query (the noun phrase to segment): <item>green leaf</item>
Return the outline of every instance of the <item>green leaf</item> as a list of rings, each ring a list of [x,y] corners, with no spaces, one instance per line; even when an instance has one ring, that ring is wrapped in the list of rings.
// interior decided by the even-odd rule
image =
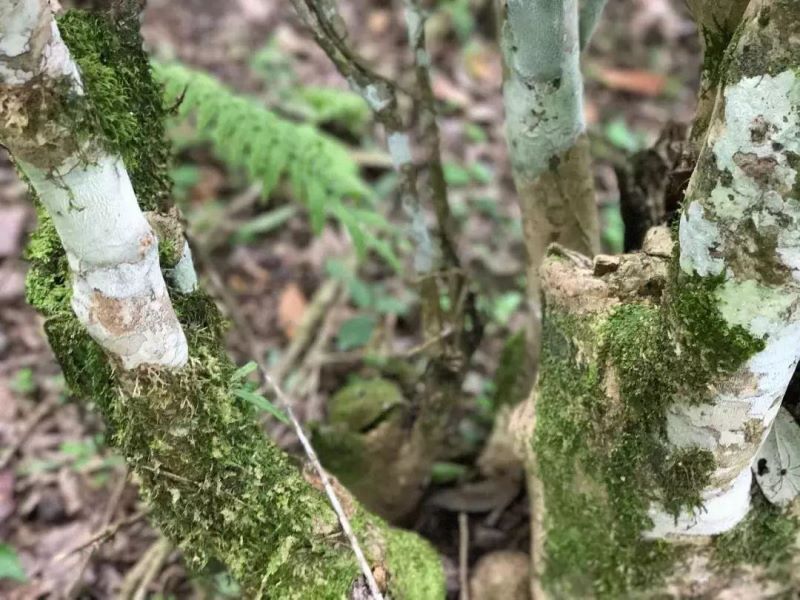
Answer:
[[[468,185],[472,179],[470,172],[462,166],[452,163],[444,163],[443,168],[445,179],[448,185],[455,187],[462,187]]]
[[[485,185],[491,183],[494,177],[494,173],[491,167],[485,163],[481,162],[476,162],[470,166],[470,171],[473,178],[478,182]]]
[[[603,224],[602,237],[604,243],[610,252],[615,254],[623,252],[625,229],[618,204],[604,206],[601,211],[601,220]]]
[[[466,474],[468,469],[465,465],[451,462],[437,462],[433,464],[431,472],[431,482],[438,484],[442,484],[451,483],[458,480]]]
[[[362,347],[368,343],[372,336],[377,321],[371,316],[362,315],[349,319],[342,324],[337,336],[337,346],[341,351],[345,351]]]
[[[607,124],[605,128],[605,133],[606,137],[610,143],[619,148],[631,152],[635,152],[643,148],[645,144],[642,134],[631,130],[623,119],[617,119]]]
[[[297,206],[286,205],[271,211],[265,212],[245,223],[238,229],[234,235],[235,241],[240,242],[251,240],[258,235],[266,233],[276,229],[291,219],[297,212]]]
[[[18,370],[15,374],[13,379],[10,383],[11,389],[17,393],[27,395],[31,394],[35,391],[37,386],[32,369],[26,367]]]
[[[23,568],[15,549],[7,544],[0,544],[0,580],[4,579],[8,579],[22,583],[27,581],[27,576]]]
[[[254,361],[250,361],[244,365],[236,370],[231,377],[231,381],[238,381],[243,379],[258,369],[258,364]]]
[[[506,325],[513,313],[517,310],[523,299],[523,295],[519,292],[515,291],[511,291],[502,295],[494,301],[492,313],[493,319],[501,325]]]
[[[253,392],[244,388],[240,388],[233,391],[234,395],[243,400],[251,404],[258,409],[270,414],[285,424],[289,424],[290,422],[288,418],[283,412],[267,399],[263,396],[255,392]]]

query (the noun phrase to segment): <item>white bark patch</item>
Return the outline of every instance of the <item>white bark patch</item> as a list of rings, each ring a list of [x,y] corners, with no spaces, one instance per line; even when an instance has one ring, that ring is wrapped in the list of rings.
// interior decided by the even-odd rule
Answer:
[[[165,273],[168,278],[177,291],[182,294],[188,294],[198,290],[198,280],[189,243],[185,241],[183,251],[180,259],[176,265],[171,269],[166,270]]]
[[[532,180],[548,169],[552,159],[560,156],[574,145],[577,139],[585,129],[583,110],[583,84],[579,59],[578,9],[576,0],[569,0],[545,10],[544,4],[538,8],[520,0],[508,1],[508,19],[503,26],[503,51],[511,71],[505,79],[503,90],[506,115],[506,132],[511,148],[511,155],[515,170]],[[553,16],[554,23],[544,23],[538,9]],[[552,30],[550,37],[542,34]]]
[[[387,137],[387,144],[394,168],[399,170],[406,165],[412,163],[412,156],[408,134],[400,132],[392,132]]]
[[[692,199],[680,222],[680,264],[683,271],[704,276],[724,275],[725,281],[715,292],[720,313],[730,327],[740,326],[765,343],[764,349],[751,357],[737,372],[713,383],[711,400],[703,405],[674,403],[667,411],[667,436],[676,447],[701,447],[713,452],[717,467],[712,477],[712,489],[704,491],[705,509],[691,515],[681,515],[677,523],[654,507],[656,525],[651,536],[719,533],[735,525],[746,514],[750,497],[742,482],[750,480],[751,467],[778,414],[781,400],[800,357],[800,289],[795,282],[800,280],[800,205],[791,197],[798,173],[788,162],[792,153],[800,155],[800,83],[794,71],[788,70],[778,74],[743,79],[726,88],[724,109],[710,126],[706,152],[713,152],[716,169],[721,173],[711,193],[688,192]],[[770,283],[760,269],[778,272],[785,266],[794,276],[786,282]],[[777,240],[774,257],[761,258],[770,240]]]
[[[789,505],[800,493],[800,426],[786,409],[781,409],[771,431],[757,455],[753,466],[756,479],[763,493],[772,504],[784,507]]]
[[[181,367],[188,358],[187,342],[171,304],[159,266],[156,237],[138,206],[129,178],[120,159],[103,154],[90,163],[74,157],[57,172],[46,172],[27,164],[21,165],[51,216],[64,246],[73,275],[73,308],[78,318],[97,342],[120,360],[125,368],[131,369],[141,365]]]
[[[680,266],[686,273],[696,273],[702,276],[717,275],[721,273],[724,268],[723,259],[712,256],[719,239],[719,231],[717,225],[712,221],[705,218],[703,205],[694,200],[681,215],[679,232],[680,250]]]
[[[0,20],[3,24],[0,39],[0,53],[10,58],[20,56],[31,49],[31,39],[40,21],[43,10],[49,10],[45,1],[39,0],[35,1],[25,0],[5,0],[0,6]]]

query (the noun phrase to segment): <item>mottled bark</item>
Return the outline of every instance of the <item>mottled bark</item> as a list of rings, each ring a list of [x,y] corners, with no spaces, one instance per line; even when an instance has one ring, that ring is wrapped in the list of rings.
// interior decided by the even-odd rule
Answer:
[[[514,415],[520,443],[528,458],[533,506],[534,593],[538,597],[770,597],[797,589],[799,502],[754,485],[753,468],[786,465],[787,456],[765,445],[800,355],[800,198],[797,185],[800,130],[800,7],[791,0],[752,1],[726,60],[724,81],[688,191],[675,241],[666,230],[651,230],[641,253],[591,260],[566,250],[553,250],[542,270],[546,309],[539,380],[530,400]],[[800,429],[784,411],[779,435],[797,437]],[[758,482],[775,487],[779,480],[760,476]]]
[[[695,119],[691,134],[691,139],[699,153],[713,112],[724,71],[724,60],[727,47],[732,40],[750,0],[687,0],[687,5],[696,23],[703,50],[703,65]]]

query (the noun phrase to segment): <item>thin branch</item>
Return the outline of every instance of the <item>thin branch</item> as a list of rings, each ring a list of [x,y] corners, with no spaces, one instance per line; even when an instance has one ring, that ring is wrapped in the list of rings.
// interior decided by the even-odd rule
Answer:
[[[110,524],[94,534],[90,538],[74,548],[57,556],[55,560],[60,561],[71,555],[84,550],[94,544],[103,542],[112,537],[120,530],[136,523],[142,520],[149,514],[149,510],[141,510],[130,516]]]
[[[470,596],[469,591],[469,576],[468,567],[469,545],[469,518],[467,512],[459,512],[458,516],[459,534],[459,579],[460,589],[459,600],[469,600]]]

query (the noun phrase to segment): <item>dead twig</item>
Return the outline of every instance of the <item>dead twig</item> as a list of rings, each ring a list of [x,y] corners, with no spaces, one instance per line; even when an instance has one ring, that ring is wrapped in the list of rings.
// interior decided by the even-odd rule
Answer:
[[[149,514],[149,510],[143,510],[137,512],[130,516],[108,525],[103,529],[78,546],[57,556],[55,560],[62,560],[75,553],[83,550],[92,545],[101,543],[114,536],[117,532],[142,520]]]
[[[159,537],[145,552],[133,567],[126,575],[122,583],[117,597],[121,600],[144,600],[147,587],[157,574],[172,549],[171,543],[165,537]]]
[[[469,600],[469,582],[468,565],[469,543],[469,526],[468,515],[464,512],[458,513],[459,537],[459,578],[460,592],[459,596],[460,600]]]

